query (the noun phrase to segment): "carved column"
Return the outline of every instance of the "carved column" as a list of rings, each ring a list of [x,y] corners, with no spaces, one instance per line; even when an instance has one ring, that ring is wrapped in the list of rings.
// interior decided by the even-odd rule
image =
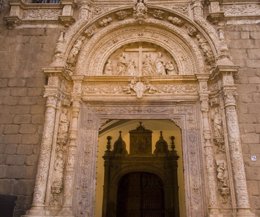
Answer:
[[[236,92],[236,88],[234,84],[233,73],[235,73],[237,69],[231,68],[225,69],[227,68],[221,69],[220,67],[219,72],[221,73],[222,79],[224,99],[225,111],[227,128],[228,134],[228,138],[230,153],[232,167],[234,183],[236,197],[237,207],[237,217],[252,217],[256,216],[250,210],[249,198],[247,189],[247,185],[245,173],[244,163],[241,145],[239,127],[238,118],[236,108],[236,102],[235,98]]]
[[[69,134],[69,141],[67,155],[67,159],[65,167],[64,176],[64,197],[63,206],[60,212],[59,211],[59,216],[74,216],[72,209],[73,195],[73,189],[75,165],[77,149],[77,139],[78,125],[78,121],[81,101],[81,86],[82,78],[81,76],[79,77],[74,77],[74,83],[72,97],[73,98],[72,103],[72,114],[70,127]]]
[[[28,211],[26,216],[45,216],[45,198],[46,194],[50,163],[53,138],[56,115],[56,108],[58,101],[58,89],[60,81],[58,76],[52,76],[48,78],[48,85],[45,90],[45,97],[47,97],[44,128],[43,132],[40,152],[38,166],[34,191],[33,199],[32,208]]]
[[[219,205],[217,190],[216,172],[215,165],[214,154],[214,150],[210,128],[209,111],[209,94],[207,82],[208,79],[208,75],[197,75],[197,77],[199,81],[199,91],[201,106],[202,120],[203,132],[204,142],[204,146],[206,165],[207,176],[208,180],[209,206],[209,217],[220,217],[224,216],[221,213]]]

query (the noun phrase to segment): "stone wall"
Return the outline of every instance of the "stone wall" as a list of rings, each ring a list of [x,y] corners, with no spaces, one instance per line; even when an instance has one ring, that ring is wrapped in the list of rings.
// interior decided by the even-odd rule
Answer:
[[[41,69],[50,63],[59,31],[58,29],[48,29],[44,28],[36,29],[28,28],[9,30],[3,24],[3,19],[4,12],[0,13],[0,194],[14,195],[18,196],[17,204],[15,212],[15,216],[20,216],[31,204],[38,157],[44,119],[45,101],[43,97],[43,89],[45,82],[45,77]]]
[[[237,26],[226,26],[226,36],[228,40],[228,43],[233,60],[236,65],[240,66],[237,83],[238,93],[238,108],[242,145],[244,157],[246,173],[247,178],[251,204],[252,208],[256,209],[257,216],[260,216],[260,138],[260,25],[241,25]],[[257,157],[257,161],[252,161],[250,157],[255,155]]]

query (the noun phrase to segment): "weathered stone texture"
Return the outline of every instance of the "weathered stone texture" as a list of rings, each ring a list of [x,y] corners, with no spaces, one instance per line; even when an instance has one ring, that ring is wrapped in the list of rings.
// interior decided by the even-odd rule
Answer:
[[[45,99],[43,99],[43,90],[45,83],[45,77],[41,70],[50,64],[55,45],[60,29],[30,28],[9,30],[4,26],[2,17],[7,14],[0,12],[0,103],[0,194],[16,195],[18,197],[15,215],[17,217],[25,213],[31,204],[33,190],[41,136],[43,123]]]
[[[252,208],[256,209],[256,214],[260,215],[260,163],[260,124],[258,116],[260,116],[260,99],[259,95],[260,87],[260,46],[259,48],[260,40],[260,27],[258,26],[242,25],[238,27],[232,26],[227,27],[226,31],[226,35],[228,39],[228,43],[232,57],[235,63],[240,66],[237,84],[238,82],[238,106],[240,126],[241,135],[241,139],[243,147],[247,179],[248,181],[248,188],[252,205]],[[257,159],[255,163],[251,159],[251,155],[256,155]]]

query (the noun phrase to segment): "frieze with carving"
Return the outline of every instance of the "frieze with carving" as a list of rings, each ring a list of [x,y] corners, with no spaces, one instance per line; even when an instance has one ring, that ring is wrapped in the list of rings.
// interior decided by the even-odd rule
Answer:
[[[224,11],[224,15],[228,17],[232,17],[247,16],[260,16],[260,5],[256,4],[235,4],[230,5],[223,5]]]
[[[58,18],[61,14],[61,10],[59,9],[29,9],[31,10],[27,10],[23,11],[23,19],[28,20],[58,20]]]

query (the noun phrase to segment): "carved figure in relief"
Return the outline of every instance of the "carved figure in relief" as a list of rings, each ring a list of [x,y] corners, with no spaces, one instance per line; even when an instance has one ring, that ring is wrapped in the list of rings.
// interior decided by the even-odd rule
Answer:
[[[165,64],[166,74],[171,75],[173,75],[178,74],[173,63],[171,62],[172,61],[168,62]]]
[[[68,133],[69,125],[68,114],[68,110],[65,108],[63,108],[60,116],[59,129],[57,137],[56,152],[56,157],[54,165],[54,169],[53,180],[51,188],[52,196],[53,196],[51,202],[54,207],[58,204],[59,197],[57,195],[61,193],[63,186],[63,174],[65,162],[64,157],[65,152],[68,139]]]
[[[226,203],[227,201],[228,196],[230,191],[228,185],[228,177],[227,166],[225,160],[218,160],[216,161],[217,167],[217,178],[219,182],[219,186],[218,188],[223,199],[223,202]]]
[[[75,64],[77,56],[83,43],[84,37],[83,37],[79,39],[78,39],[71,50],[70,54],[69,55],[67,63],[68,61],[68,63],[73,65],[74,64]]]
[[[126,74],[127,66],[128,66],[125,53],[122,53],[119,58],[119,62],[117,64],[117,73],[118,75],[122,75]]]
[[[163,60],[162,59],[163,56],[162,56],[161,52],[158,52],[158,55],[155,61],[155,65],[156,73],[160,75],[166,75],[166,72]]]
[[[110,60],[108,60],[105,66],[104,73],[106,75],[112,75],[113,71],[112,61]]]
[[[150,53],[149,55],[148,53],[145,57],[144,62],[143,60],[142,74],[145,76],[149,75],[153,75],[154,74],[154,70],[153,63],[151,57]]]
[[[218,151],[221,152],[225,152],[224,137],[223,128],[223,124],[221,115],[218,108],[215,108],[213,112],[213,116],[212,120],[213,124],[213,128],[214,142],[218,148]]]
[[[136,64],[134,60],[130,60],[128,65],[127,68],[127,74],[132,76],[136,76],[137,74],[136,68]]]

